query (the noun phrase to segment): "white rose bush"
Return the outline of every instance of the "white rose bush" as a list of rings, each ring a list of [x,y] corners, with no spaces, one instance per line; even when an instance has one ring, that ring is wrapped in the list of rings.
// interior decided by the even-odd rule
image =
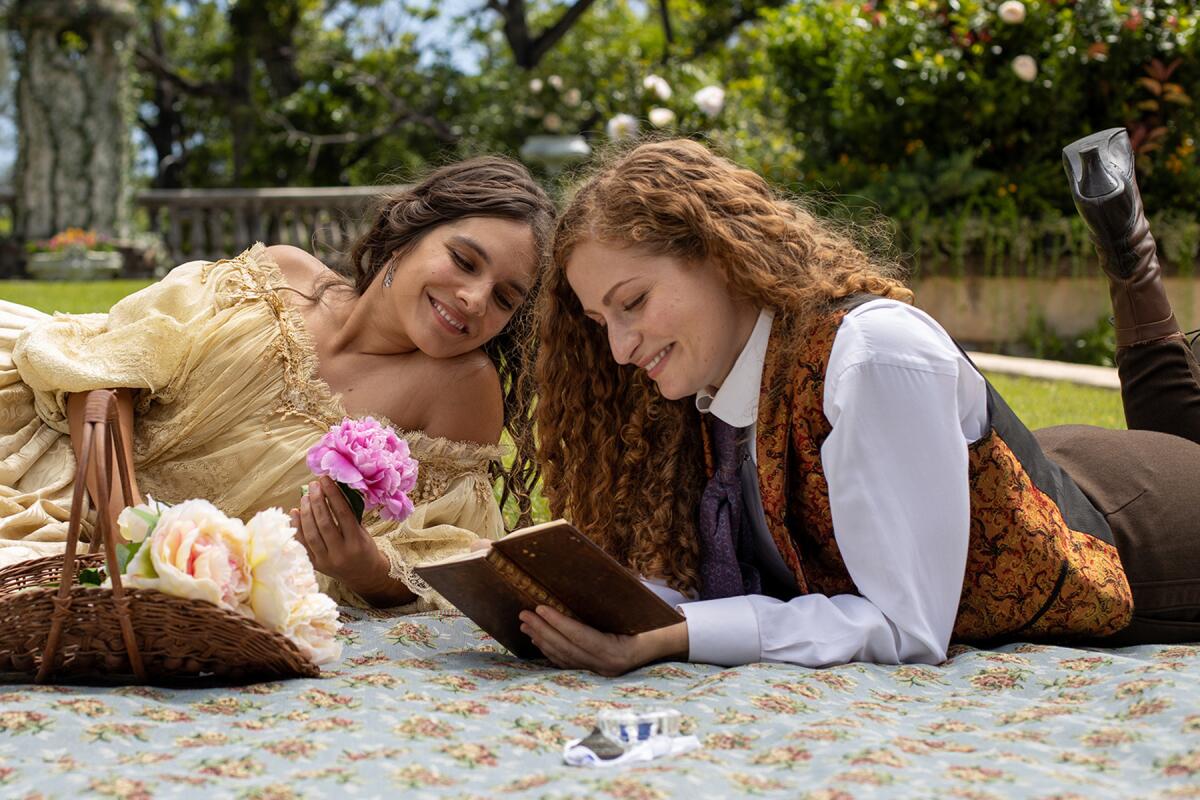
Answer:
[[[1027,54],[1022,54],[1015,57],[1011,63],[1011,68],[1020,80],[1027,82],[1031,82],[1036,79],[1039,71],[1037,61],[1031,56]]]
[[[726,106],[726,89],[718,84],[710,83],[702,86],[690,95],[683,95],[683,100],[676,99],[675,110],[665,104],[674,97],[679,97],[666,79],[658,74],[647,74],[642,81],[643,93],[641,99],[643,109],[649,106],[644,116],[652,128],[659,129],[679,128],[685,131],[702,129],[713,125]],[[627,112],[620,112],[610,117],[606,126],[606,134],[610,139],[617,140],[636,138],[640,132],[641,124],[639,118]]]
[[[1020,0],[1006,0],[998,7],[998,15],[1001,20],[1007,24],[1016,25],[1022,24],[1026,17],[1026,9],[1024,3]]]
[[[723,87],[716,85],[708,85],[698,90],[693,96],[693,101],[707,117],[714,118],[720,114],[725,104],[725,91]]]
[[[246,523],[224,514],[207,500],[193,499],[171,506],[148,497],[145,503],[124,509],[118,519],[118,531],[123,541],[116,546],[122,585],[131,589],[151,589],[179,597],[204,601],[246,616],[292,641],[306,658],[319,665],[339,660],[342,646],[336,639],[339,612],[333,600],[320,592],[312,566],[286,513],[274,507],[257,513]],[[94,569],[80,581],[111,588],[111,581]]]
[[[648,116],[650,123],[656,128],[665,128],[673,125],[676,119],[676,113],[669,108],[661,107],[655,107],[650,110]]]
[[[585,96],[580,86],[573,86],[561,75],[553,74],[530,78],[525,84],[527,94],[517,110],[530,118],[540,120],[539,128],[546,133],[572,135],[598,120],[602,122],[605,136],[612,141],[637,141],[647,130],[670,131],[683,135],[719,126],[727,104],[726,88],[711,77],[684,70],[671,78],[681,83],[674,85],[667,77],[651,72],[643,74],[632,92],[619,92],[607,99]]]
[[[636,137],[639,129],[639,123],[637,119],[631,115],[622,113],[616,115],[609,120],[606,126],[606,133],[609,138],[615,140],[622,140]]]
[[[649,74],[643,80],[643,88],[648,92],[654,95],[657,100],[665,102],[671,99],[673,92],[671,87],[667,81],[660,76],[653,74]]]

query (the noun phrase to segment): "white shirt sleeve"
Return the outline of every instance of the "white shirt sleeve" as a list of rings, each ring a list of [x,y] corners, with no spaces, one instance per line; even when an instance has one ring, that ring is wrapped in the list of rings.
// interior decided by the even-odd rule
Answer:
[[[827,371],[823,408],[833,427],[822,448],[822,461],[829,487],[835,540],[860,595],[802,595],[787,602],[764,596],[748,596],[680,604],[688,623],[690,660],[727,665],[776,660],[815,667],[852,661],[938,663],[944,659],[954,623],[965,569],[970,517],[967,445],[987,432],[986,384],[944,331],[928,315],[904,304],[880,299],[848,313],[836,336]]]

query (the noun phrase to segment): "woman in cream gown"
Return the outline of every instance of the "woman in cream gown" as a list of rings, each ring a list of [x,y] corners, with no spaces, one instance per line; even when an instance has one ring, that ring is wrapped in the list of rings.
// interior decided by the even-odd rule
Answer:
[[[27,558],[61,553],[66,536],[75,466],[67,412],[68,394],[120,387],[136,389],[132,438],[134,469],[141,493],[169,503],[195,497],[208,499],[229,515],[245,518],[266,507],[299,507],[301,487],[313,478],[304,461],[308,449],[348,412],[341,399],[319,375],[318,347],[305,324],[302,292],[295,292],[267,248],[260,244],[229,260],[181,264],[162,280],[118,302],[108,313],[53,316],[0,300],[0,566]],[[468,549],[478,537],[499,538],[504,525],[492,488],[492,472],[501,455],[500,447],[430,436],[396,426],[420,464],[412,514],[404,523],[391,523],[368,511],[362,524],[390,565],[390,575],[418,598],[404,610],[419,610],[443,603],[411,570],[416,564]],[[521,166],[499,159],[480,159],[441,169],[410,192],[451,181],[479,180],[470,167],[490,168],[483,176],[493,190],[515,194],[534,234],[534,277],[553,208]],[[396,204],[414,201],[402,195],[385,206],[372,232],[376,250],[396,223]],[[340,602],[366,606],[365,601],[341,582],[323,575],[323,587]],[[360,295],[390,263],[383,285],[390,286],[397,262],[393,257],[356,278]],[[511,434],[527,437],[528,428],[519,424],[523,404],[505,402],[505,423]],[[459,217],[513,217],[511,196],[498,210],[489,204]],[[516,313],[495,341],[517,342],[524,317]],[[399,243],[400,252],[412,250],[428,230]],[[371,246],[354,249],[365,263]]]

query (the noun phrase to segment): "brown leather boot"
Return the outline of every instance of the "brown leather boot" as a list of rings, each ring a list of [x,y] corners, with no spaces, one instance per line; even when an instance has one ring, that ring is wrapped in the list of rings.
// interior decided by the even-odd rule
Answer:
[[[1118,348],[1130,347],[1181,334],[1162,283],[1155,242],[1150,232],[1135,178],[1133,153],[1125,128],[1114,128],[1090,135],[1063,148],[1063,161],[1070,183],[1075,206],[1086,224],[1104,270],[1109,279]]]

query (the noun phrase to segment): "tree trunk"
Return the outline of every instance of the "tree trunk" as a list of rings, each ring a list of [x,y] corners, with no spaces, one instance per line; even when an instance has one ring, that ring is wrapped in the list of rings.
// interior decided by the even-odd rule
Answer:
[[[129,0],[17,0],[9,21],[19,37],[16,56],[20,74],[17,93],[18,155],[14,176],[15,204],[14,234],[21,239],[45,238],[69,227],[90,228],[116,237],[128,234],[130,188],[132,99],[129,79],[134,18]]]
[[[187,154],[183,119],[179,109],[179,88],[168,77],[150,70],[154,83],[152,104],[154,109],[153,119],[147,118],[139,114],[138,121],[154,148],[156,156],[156,169],[151,188],[178,188],[182,186],[181,176]],[[159,61],[166,62],[166,56],[161,22],[156,16],[148,22],[150,40],[147,45]]]

